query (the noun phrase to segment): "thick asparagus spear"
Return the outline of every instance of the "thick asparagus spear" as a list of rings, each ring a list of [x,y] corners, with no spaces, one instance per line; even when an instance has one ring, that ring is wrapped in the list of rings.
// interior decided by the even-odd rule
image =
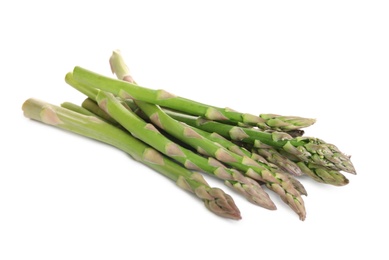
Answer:
[[[97,102],[100,107],[111,117],[123,127],[139,139],[143,141],[167,156],[177,161],[189,169],[194,170],[199,170],[213,175],[221,179],[225,180],[226,185],[234,189],[244,196],[251,202],[262,207],[272,210],[276,209],[276,207],[267,194],[258,183],[254,182],[236,170],[228,168],[214,158],[206,158],[185,148],[180,146],[163,135],[151,124],[147,123],[135,114],[127,107],[123,106],[122,102],[109,93],[96,89],[88,87],[77,82],[72,78],[72,73],[68,73],[65,79],[67,83],[86,95],[93,100]]]
[[[111,92],[116,95],[118,95],[119,91],[123,91],[133,98],[139,100],[156,104],[190,114],[202,116],[212,120],[239,123],[258,126],[264,129],[271,129],[271,126],[267,124],[267,121],[273,122],[277,121],[277,123],[272,123],[278,127],[280,126],[281,118],[277,120],[273,119],[274,118],[267,119],[247,113],[240,113],[228,108],[220,108],[205,104],[181,97],[176,96],[164,90],[154,90],[146,88],[121,80],[112,79],[85,69],[80,67],[75,67],[73,71],[74,77],[76,80],[80,82],[96,88]],[[118,51],[114,51],[112,59],[117,59],[120,63],[121,56]],[[307,125],[304,126],[301,118],[299,125],[303,127],[311,125],[314,121],[310,119],[307,120]],[[124,78],[126,72],[118,72],[120,79]],[[290,125],[287,121],[284,121],[282,125],[286,128],[285,124]],[[295,128],[295,122],[292,123],[293,127]]]
[[[303,221],[305,218],[305,211],[304,204],[300,195],[288,178],[279,172],[273,172],[271,168],[262,163],[256,162],[243,154],[243,156],[228,150],[224,147],[206,138],[193,128],[187,125],[181,123],[175,120],[162,111],[158,105],[136,100],[134,101],[138,106],[149,118],[157,126],[181,141],[196,149],[198,152],[207,156],[211,156],[232,167],[245,172],[249,176],[265,183],[267,187],[279,194],[283,201],[287,203],[300,217]],[[118,77],[125,73],[123,80],[133,81],[132,77],[127,77],[129,74],[128,68],[125,64],[123,58],[119,61],[114,59],[115,53],[110,60],[111,68],[113,72],[119,71]]]
[[[139,161],[160,173],[176,182],[178,186],[193,193],[198,197],[203,200],[206,207],[214,213],[222,217],[234,219],[241,219],[241,215],[232,198],[220,189],[210,187],[199,173],[193,172],[186,169],[177,164],[142,142],[116,127],[103,121],[96,117],[84,115],[67,109],[49,104],[45,102],[34,99],[29,99],[24,103],[22,108],[26,117],[63,129],[109,144],[116,147],[129,154],[135,159]]]

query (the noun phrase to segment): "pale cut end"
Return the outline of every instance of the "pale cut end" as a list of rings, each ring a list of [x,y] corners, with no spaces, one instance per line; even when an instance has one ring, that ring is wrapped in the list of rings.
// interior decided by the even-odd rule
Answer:
[[[130,75],[130,72],[121,54],[120,50],[114,50],[109,60],[109,62],[111,69],[112,73],[116,75],[118,79],[124,80],[126,76],[129,76],[131,79],[133,81]]]
[[[31,98],[23,102],[22,109],[25,117],[51,125],[55,126],[63,123],[58,116],[55,108],[50,104],[46,102],[37,99]],[[63,108],[58,108],[61,109],[65,109]]]

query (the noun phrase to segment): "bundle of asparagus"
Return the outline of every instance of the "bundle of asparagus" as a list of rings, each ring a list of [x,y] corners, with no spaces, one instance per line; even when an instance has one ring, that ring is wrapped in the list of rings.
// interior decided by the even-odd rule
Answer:
[[[139,86],[133,79],[119,51],[114,51],[109,60],[112,71],[118,79],[110,78],[77,66],[70,72],[66,74],[65,82],[87,96],[81,106],[66,102],[59,107],[36,99],[27,99],[22,108],[26,117],[110,144],[129,154],[134,158],[176,182],[178,186],[193,193],[203,201],[208,209],[219,216],[234,219],[241,219],[240,212],[231,197],[219,188],[210,187],[200,173],[209,174],[223,180],[225,185],[235,190],[254,204],[270,210],[275,210],[276,206],[263,187],[275,192],[303,221],[306,217],[306,211],[302,197],[308,193],[297,177],[305,175],[318,182],[339,186],[346,185],[349,181],[341,172],[356,173],[349,156],[345,155],[334,145],[317,138],[305,137],[302,128],[312,125],[316,120],[307,118],[269,114],[254,115],[208,105],[174,95],[164,90],[154,90]]]

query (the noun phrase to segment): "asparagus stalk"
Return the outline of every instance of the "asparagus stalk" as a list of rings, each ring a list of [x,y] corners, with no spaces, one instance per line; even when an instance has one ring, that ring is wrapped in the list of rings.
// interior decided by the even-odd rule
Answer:
[[[285,132],[274,132],[270,133],[254,129],[238,127],[214,121],[175,112],[170,112],[169,115],[178,120],[194,127],[210,132],[216,132],[229,139],[236,141],[240,141],[251,144],[258,148],[271,146],[278,149],[282,149],[298,158],[301,161],[320,165],[336,171],[344,171],[349,173],[356,174],[355,168],[350,160],[350,157],[344,154],[333,144],[327,143],[320,139],[311,137],[299,137],[293,138]]]
[[[180,163],[185,167],[189,169],[202,171],[213,175],[224,180],[226,185],[234,189],[244,196],[251,202],[264,208],[272,210],[277,209],[268,194],[264,191],[260,185],[247,178],[240,172],[226,167],[214,158],[206,158],[185,148],[180,146],[163,135],[155,128],[153,124],[147,123],[139,117],[110,93],[105,92],[100,90],[88,87],[74,80],[71,73],[68,73],[65,79],[67,83],[86,95],[93,100],[111,117],[129,132],[155,149]]]
[[[210,187],[200,174],[186,169],[177,164],[150,147],[118,128],[94,116],[81,114],[62,107],[55,106],[51,104],[35,99],[28,99],[22,106],[25,116],[34,120],[85,136],[111,145],[131,155],[135,160],[139,161],[165,176],[176,182],[178,186],[193,193],[199,198],[204,201],[205,206],[212,212],[219,216],[236,220],[241,219],[240,211],[236,206],[232,198],[220,189]]]
[[[267,119],[247,113],[241,113],[228,108],[221,108],[205,104],[181,97],[176,96],[164,90],[154,90],[136,85],[136,84],[121,80],[116,80],[93,72],[80,67],[75,67],[73,71],[74,77],[77,81],[88,85],[92,87],[111,92],[115,95],[119,95],[119,92],[126,92],[128,96],[134,99],[156,104],[190,114],[195,115],[202,116],[212,120],[239,123],[258,126],[264,129],[271,129],[271,124],[277,125],[277,127],[289,125],[288,121],[284,121],[281,125],[282,118],[274,119],[273,118]],[[111,60],[112,61],[123,62],[119,51],[114,51]],[[303,125],[303,121],[302,118],[299,122],[300,127],[304,127],[310,125],[314,122],[310,119],[307,120],[307,125]],[[126,71],[119,71],[119,79],[123,79],[126,75]],[[292,122],[294,129],[297,122]],[[270,125],[266,124],[270,120]]]
[[[245,172],[247,176],[256,179],[265,183],[267,187],[279,194],[283,201],[287,203],[299,216],[301,220],[305,220],[305,210],[303,201],[299,193],[294,187],[290,180],[278,172],[274,172],[266,165],[258,163],[246,156],[245,154],[241,155],[230,151],[221,145],[214,142],[198,132],[193,128],[185,124],[180,123],[169,116],[157,105],[137,100],[135,102],[138,106],[149,118],[157,126],[181,141],[196,149],[199,153],[207,156],[211,156],[232,167]],[[119,62],[114,58],[118,56],[114,53],[111,57],[110,62],[111,68],[113,73],[119,70],[118,77],[125,75],[123,79],[135,83],[131,77],[127,78],[129,74],[128,68],[125,64],[122,58]]]

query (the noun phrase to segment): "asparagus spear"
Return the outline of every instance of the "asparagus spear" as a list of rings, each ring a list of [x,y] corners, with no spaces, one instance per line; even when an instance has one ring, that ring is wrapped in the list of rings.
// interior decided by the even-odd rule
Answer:
[[[305,220],[305,210],[303,201],[299,193],[294,187],[290,180],[278,172],[273,172],[267,165],[256,162],[243,154],[243,156],[230,151],[221,145],[216,143],[205,137],[191,127],[180,123],[169,116],[165,113],[157,105],[141,101],[135,99],[135,102],[138,106],[149,118],[157,126],[181,141],[196,149],[199,153],[207,156],[211,156],[232,167],[245,172],[249,176],[265,183],[267,187],[279,194],[283,201],[287,203],[299,216],[301,220]],[[123,58],[119,61],[114,57],[118,58],[114,53],[110,60],[111,69],[114,74],[119,70],[118,77],[125,75],[123,80],[134,82],[129,73],[128,68],[125,64]]]
[[[284,150],[298,158],[300,161],[312,163],[323,166],[336,171],[343,171],[356,174],[354,167],[350,159],[350,157],[344,154],[333,144],[327,143],[320,139],[311,137],[299,137],[293,138],[285,132],[274,132],[270,133],[254,129],[238,127],[202,118],[175,112],[171,112],[169,115],[178,120],[194,127],[210,132],[216,132],[225,137],[232,140],[245,142],[260,148],[264,145]]]
[[[130,110],[128,107],[123,106],[122,102],[120,101],[111,94],[97,89],[91,88],[79,83],[72,78],[72,73],[68,73],[65,79],[67,83],[86,95],[90,98],[98,103],[99,107],[103,109],[106,113],[128,131],[141,140],[148,144],[160,152],[184,165],[187,168],[193,170],[199,170],[213,175],[224,180],[226,185],[234,189],[244,196],[251,202],[267,209],[274,210],[276,208],[269,196],[258,183],[253,182],[238,171],[226,167],[214,158],[206,158],[185,148],[180,146],[163,135],[151,124],[147,123]]]
[[[26,117],[91,138],[114,146],[131,155],[134,159],[139,161],[160,173],[176,182],[178,186],[193,193],[198,197],[203,200],[206,207],[212,212],[219,216],[236,220],[241,219],[240,211],[236,206],[232,198],[220,189],[210,187],[199,173],[193,172],[186,169],[159,153],[154,149],[150,147],[118,128],[96,117],[89,115],[85,115],[35,99],[29,99],[23,104],[22,108]]]
[[[127,93],[127,95],[135,99],[156,104],[190,114],[195,115],[203,116],[211,120],[230,122],[241,123],[258,126],[264,129],[271,129],[271,125],[266,124],[268,121],[272,122],[277,121],[277,123],[272,123],[278,127],[281,125],[282,118],[278,118],[278,121],[272,118],[268,119],[246,113],[237,112],[229,108],[221,108],[205,104],[181,97],[176,96],[164,90],[154,90],[142,87],[126,81],[113,79],[93,72],[80,67],[75,67],[73,71],[74,77],[77,81],[99,89],[111,92],[116,95],[119,95],[119,91],[123,91]],[[117,60],[121,63],[121,56],[119,51],[114,51],[111,60]],[[301,122],[305,121],[301,118],[298,126],[303,127],[311,125],[314,121],[307,119],[307,124],[305,125]],[[126,76],[124,71],[119,72],[119,78],[122,79]],[[285,127],[290,124],[285,120],[282,125]],[[294,121],[291,127],[296,128]]]

